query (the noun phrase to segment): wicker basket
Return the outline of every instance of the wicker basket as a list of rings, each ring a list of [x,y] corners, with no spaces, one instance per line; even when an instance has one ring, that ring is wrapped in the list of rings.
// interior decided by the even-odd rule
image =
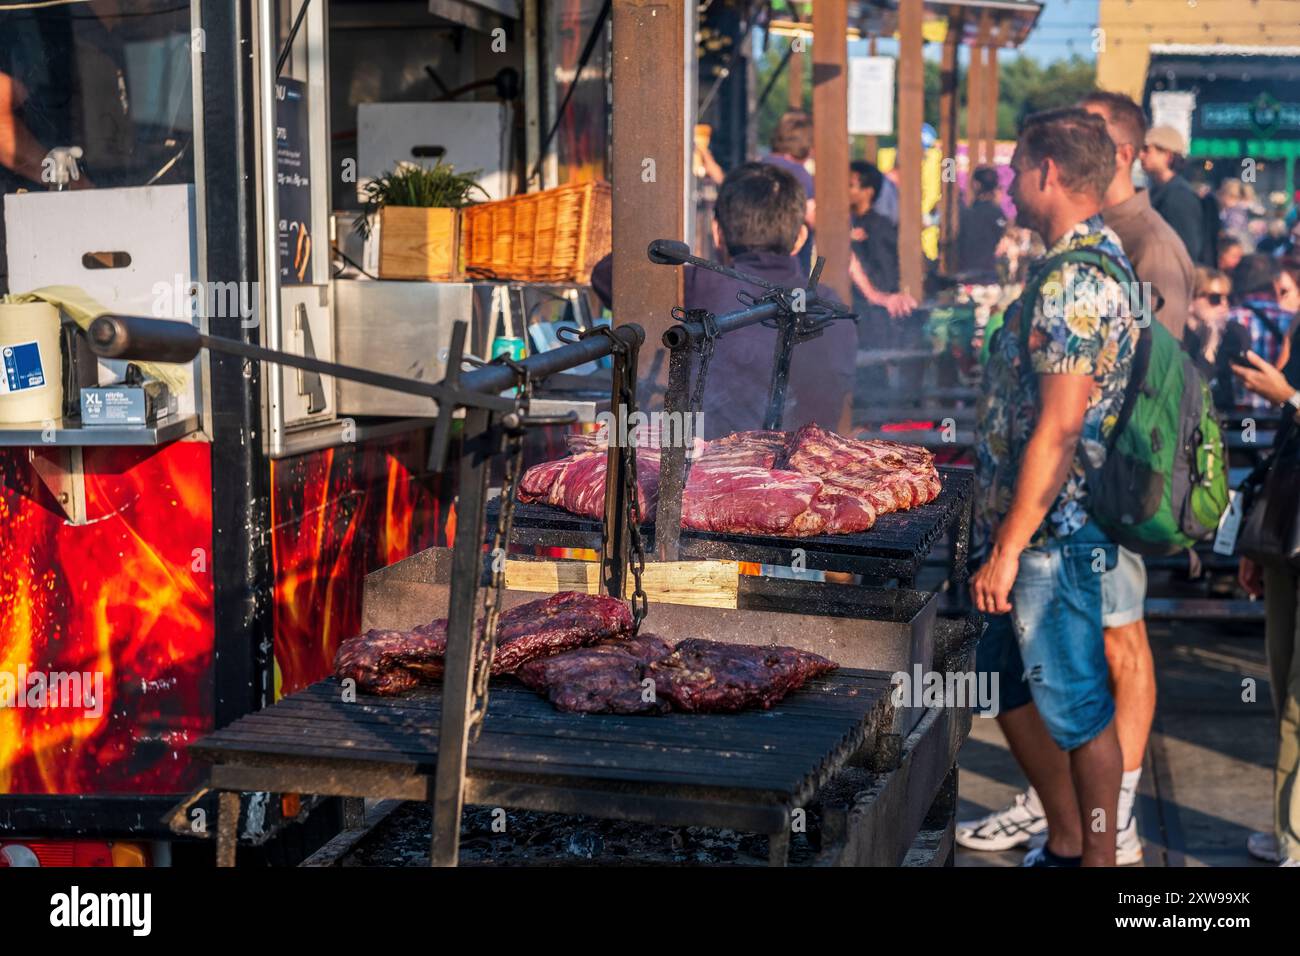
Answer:
[[[471,277],[541,282],[589,282],[592,267],[611,250],[611,191],[608,182],[593,181],[466,207],[463,211],[462,234],[462,269]]]

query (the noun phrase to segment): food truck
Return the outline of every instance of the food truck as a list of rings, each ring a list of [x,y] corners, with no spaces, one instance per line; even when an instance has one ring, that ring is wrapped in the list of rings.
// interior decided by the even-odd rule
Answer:
[[[70,287],[106,311],[191,322],[204,331],[417,378],[439,379],[451,322],[470,318],[479,355],[489,356],[498,330],[521,337],[527,317],[593,321],[580,282],[509,283],[482,274],[439,284],[372,280],[353,228],[366,184],[406,160],[471,170],[490,199],[563,183],[595,181],[605,175],[605,44],[595,43],[564,115],[543,148],[544,124],[569,82],[538,82],[573,70],[597,20],[598,2],[524,3],[507,0],[364,3],[289,2],[192,3],[125,0],[38,10],[0,8],[0,76],[26,96],[0,122],[20,123],[33,153],[0,170],[4,207],[0,292]],[[0,395],[0,665],[15,687],[0,715],[0,863],[167,863],[176,848],[162,817],[199,780],[187,747],[206,733],[326,675],[339,642],[360,628],[362,576],[448,538],[456,526],[453,483],[426,468],[431,401],[222,356],[197,358],[149,414],[91,425],[80,389],[103,384],[111,400],[144,396],[124,384],[125,363],[100,363],[64,324],[61,407],[33,422],[13,420]],[[268,840],[288,821],[307,819],[315,801],[261,794],[248,817],[257,840]],[[62,706],[33,707],[43,685]],[[57,170],[46,154],[68,158]]]
[[[0,864],[172,865],[221,860],[296,864],[335,831],[360,797],[384,794],[221,754],[248,751],[245,720],[319,695],[341,642],[367,628],[407,628],[414,608],[389,599],[426,571],[438,577],[459,532],[458,559],[478,541],[482,496],[459,487],[455,427],[425,389],[377,388],[383,374],[426,386],[458,378],[461,361],[510,363],[604,328],[588,283],[594,263],[633,222],[667,244],[624,243],[613,267],[628,324],[656,305],[643,362],[668,380],[668,402],[687,396],[690,351],[707,347],[737,319],[677,313],[680,265],[691,260],[693,94],[712,102],[718,153],[735,161],[747,154],[747,4],[712,5],[700,25],[710,53],[696,57],[694,23],[653,21],[656,11],[592,0],[408,0],[380,3],[266,0],[169,6],[162,0],[0,10],[0,66],[15,149],[4,170],[4,301],[0,306],[8,390],[0,404]],[[755,529],[677,535],[685,470],[679,453],[666,464],[673,491],[653,545],[669,557],[728,565],[731,603],[711,616],[652,594],[651,611],[684,636],[703,619],[721,642],[799,632],[848,661],[844,677],[819,685],[804,717],[823,722],[814,753],[799,752],[741,779],[722,753],[700,753],[700,779],[634,759],[650,742],[628,726],[610,731],[633,758],[613,769],[635,783],[621,801],[591,786],[588,766],[523,792],[508,781],[451,779],[456,812],[475,797],[576,813],[617,806],[616,818],[651,822],[740,821],[768,836],[771,862],[788,861],[790,817],[846,773],[879,775],[833,811],[822,858],[848,862],[952,861],[957,749],[970,727],[969,709],[892,702],[887,670],[966,666],[977,632],[962,598],[971,498],[969,474],[926,470],[916,511],[797,549],[807,582],[767,571],[790,561],[790,540]],[[584,426],[623,397],[613,344],[575,368],[555,363],[530,398],[529,416]],[[541,557],[592,557],[641,525],[605,525],[524,506],[509,546]],[[112,315],[163,321],[202,339],[181,365],[89,345]],[[785,321],[774,364],[770,427],[777,430],[791,348],[823,329],[791,306],[791,289],[771,289],[744,323]],[[661,69],[658,53],[671,58],[675,101],[616,141],[610,117],[659,95],[635,70]],[[637,135],[662,148],[659,178],[637,178],[638,199],[619,197],[618,157],[644,173]],[[609,34],[620,17],[647,44],[620,86]],[[738,740],[759,750],[771,715],[797,740],[800,714],[750,715]],[[529,464],[559,457],[566,445],[559,428],[529,430]],[[442,579],[415,581],[419,614],[445,611]],[[392,198],[404,188],[438,190],[442,200],[406,206]],[[922,582],[932,549],[942,550],[949,574]],[[732,800],[735,782],[764,791],[762,807]],[[527,751],[507,775],[553,762],[548,753]],[[901,26],[920,57],[919,6]],[[506,694],[506,722],[537,702]],[[858,4],[852,15],[866,25],[889,5]],[[321,726],[319,753],[351,743]],[[455,835],[444,833],[437,859],[455,862]],[[952,50],[975,23],[958,20]]]

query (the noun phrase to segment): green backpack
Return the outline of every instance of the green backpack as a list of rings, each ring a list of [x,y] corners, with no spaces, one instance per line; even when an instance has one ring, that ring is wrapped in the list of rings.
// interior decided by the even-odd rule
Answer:
[[[1155,556],[1173,554],[1213,535],[1229,501],[1228,458],[1209,385],[1177,340],[1150,315],[1137,340],[1130,379],[1119,415],[1108,442],[1108,455],[1101,469],[1088,472],[1089,514],[1113,541],[1140,554]],[[1045,279],[1062,261],[1083,262],[1097,266],[1129,289],[1134,275],[1111,255],[1094,250],[1072,250],[1055,257],[1038,273]],[[1042,287],[1042,280],[1028,289],[1021,301],[1032,306]],[[1022,321],[1021,344],[1027,355],[1030,322]]]

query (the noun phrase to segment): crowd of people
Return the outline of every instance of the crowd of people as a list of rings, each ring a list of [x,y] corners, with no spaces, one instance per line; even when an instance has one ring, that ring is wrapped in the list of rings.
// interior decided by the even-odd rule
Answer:
[[[1074,107],[1032,115],[1022,125],[1012,165],[1015,221],[1007,222],[996,169],[975,168],[955,250],[962,270],[1018,280],[1021,291],[988,343],[974,452],[977,488],[970,595],[988,624],[978,649],[978,670],[998,673],[999,724],[1030,785],[1010,806],[958,826],[958,843],[976,851],[1026,847],[1025,866],[1131,865],[1143,858],[1133,808],[1156,707],[1155,670],[1144,621],[1147,575],[1142,555],[1113,541],[1093,517],[1100,497],[1094,485],[1107,457],[1143,336],[1168,336],[1175,355],[1181,343],[1223,412],[1274,417],[1279,424],[1272,468],[1300,476],[1300,324],[1300,255],[1290,252],[1291,233],[1257,227],[1245,183],[1227,181],[1212,198],[1182,177],[1187,147],[1172,128],[1150,128],[1144,111],[1127,96],[1097,90]],[[778,123],[770,155],[727,173],[719,188],[712,236],[721,256],[764,278],[791,284],[807,273],[816,221],[810,118],[793,112]],[[1283,551],[1279,559],[1240,561],[1240,586],[1265,599],[1268,659],[1278,732],[1274,830],[1250,837],[1250,854],[1286,866],[1300,866],[1300,577],[1300,531],[1295,493],[1270,499],[1264,518]],[[852,302],[871,341],[918,304],[899,284],[896,187],[875,165],[859,161],[850,166]],[[854,373],[853,343],[840,331],[794,359],[788,426],[823,415],[846,427]],[[751,342],[729,344],[730,373],[710,378],[730,412],[725,429],[758,427],[763,387],[751,371],[770,363],[770,333],[754,330]],[[738,289],[712,273],[687,270],[686,307],[729,307]],[[1064,291],[1065,309],[1053,307],[1048,288]],[[1252,477],[1260,488],[1271,487],[1263,465]],[[1132,309],[1133,288],[1142,288],[1145,309]],[[1004,257],[1010,252],[1019,260],[1008,277]]]

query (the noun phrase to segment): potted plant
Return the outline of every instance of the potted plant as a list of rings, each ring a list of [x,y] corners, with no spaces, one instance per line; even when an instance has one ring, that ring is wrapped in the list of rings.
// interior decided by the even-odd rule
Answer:
[[[385,279],[447,280],[457,277],[460,240],[460,208],[476,201],[471,196],[476,191],[487,196],[475,180],[481,171],[457,173],[453,167],[438,160],[432,167],[403,163],[366,185],[364,213],[357,221],[357,230],[363,238],[370,239],[376,216],[378,221],[379,277]]]

